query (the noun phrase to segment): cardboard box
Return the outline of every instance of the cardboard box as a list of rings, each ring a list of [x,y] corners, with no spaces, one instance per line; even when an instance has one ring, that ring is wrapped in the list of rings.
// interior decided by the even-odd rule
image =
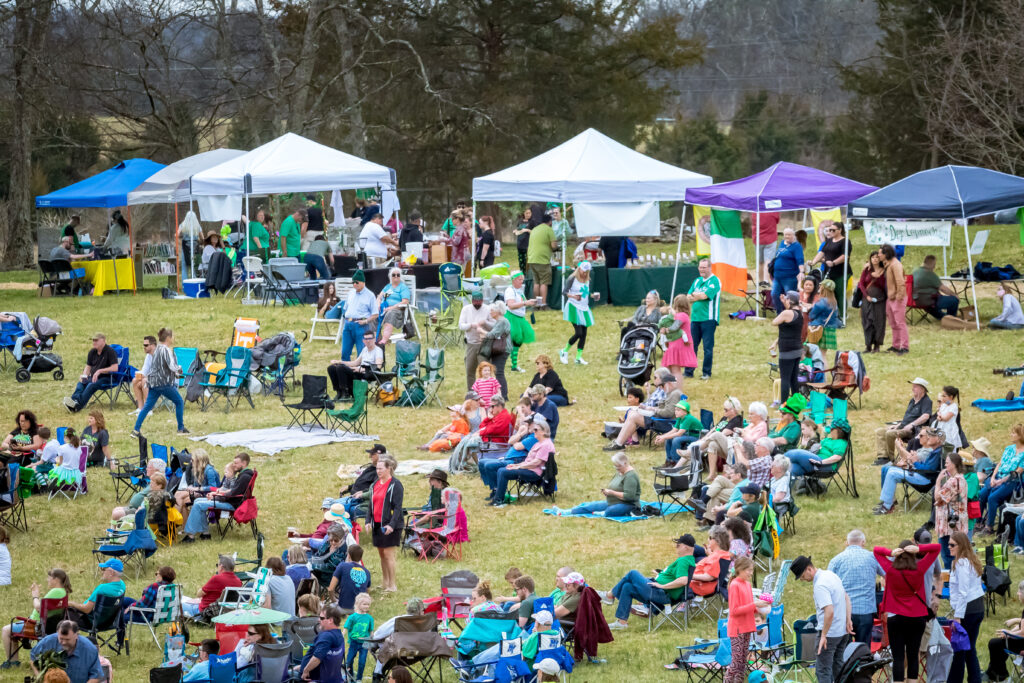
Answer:
[[[431,244],[429,251],[430,263],[447,263],[450,259],[450,249],[448,245],[440,243]]]

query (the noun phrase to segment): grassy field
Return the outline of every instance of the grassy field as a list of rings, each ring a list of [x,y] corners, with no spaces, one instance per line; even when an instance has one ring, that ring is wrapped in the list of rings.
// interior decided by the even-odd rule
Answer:
[[[879,491],[878,470],[873,467],[875,427],[901,416],[910,392],[907,381],[920,374],[936,388],[952,383],[962,390],[964,427],[970,438],[986,435],[1000,451],[1008,442],[1007,429],[1022,418],[1019,413],[984,414],[967,406],[974,397],[997,398],[1018,387],[1019,381],[993,376],[991,369],[1024,362],[1024,345],[1020,332],[945,332],[932,322],[912,327],[910,355],[871,354],[865,357],[872,385],[861,409],[851,412],[860,500],[852,500],[833,493],[821,501],[802,498],[796,536],[782,539],[783,557],[810,554],[822,565],[842,548],[846,532],[855,527],[865,530],[870,544],[896,545],[927,519],[927,510],[878,518],[870,515]],[[477,477],[456,477],[452,483],[463,491],[472,536],[462,563],[423,564],[400,555],[397,595],[375,599],[371,612],[379,621],[402,611],[406,598],[437,595],[441,574],[467,567],[503,590],[502,575],[514,564],[536,579],[540,593],[552,590],[556,569],[571,564],[596,588],[607,589],[629,568],[646,572],[666,565],[674,555],[670,537],[695,529],[692,518],[618,524],[601,520],[559,519],[543,515],[541,502],[528,502],[499,509],[484,508],[485,489]],[[13,422],[18,409],[32,409],[46,425],[85,427],[84,415],[69,416],[60,404],[82,368],[90,334],[99,330],[140,354],[142,337],[170,325],[179,345],[224,349],[230,341],[232,321],[238,316],[259,316],[263,335],[308,329],[310,308],[262,308],[242,306],[237,300],[164,301],[154,290],[116,297],[39,299],[34,290],[13,288],[36,279],[33,274],[7,273],[0,276],[0,309],[53,317],[65,327],[56,349],[65,358],[67,379],[59,384],[46,375],[34,375],[29,384],[16,384],[11,369],[0,375],[3,419]],[[0,623],[30,610],[29,586],[53,566],[65,567],[72,579],[75,599],[82,600],[95,584],[92,538],[104,530],[115,502],[110,481],[101,470],[91,470],[89,495],[72,502],[34,497],[27,502],[31,534],[15,533],[10,546],[14,564],[14,585],[0,589]],[[557,367],[576,405],[562,410],[558,446],[560,477],[557,502],[561,507],[596,498],[613,472],[599,427],[619,403],[615,365],[618,329],[613,320],[628,316],[632,309],[597,307],[586,353],[590,366]],[[318,522],[320,500],[339,492],[338,465],[364,463],[363,443],[287,451],[274,457],[257,456],[260,529],[266,534],[268,554],[284,549],[286,526],[312,530]],[[776,333],[765,321],[729,321],[724,317],[717,336],[714,380],[686,384],[692,405],[719,412],[724,396],[737,395],[745,405],[754,400],[771,401],[767,348]],[[635,618],[627,631],[615,633],[616,642],[601,648],[605,666],[580,666],[574,678],[579,681],[659,680],[676,646],[714,633],[706,622],[697,622],[684,635],[667,628],[648,636],[644,623]],[[251,556],[254,544],[247,530],[230,534],[226,539],[160,549],[148,566],[172,565],[190,596],[209,578],[218,552]],[[437,407],[419,410],[370,408],[369,429],[400,458],[419,455],[412,449],[447,419]],[[280,424],[288,417],[276,398],[260,397],[255,410],[201,412],[190,404],[185,423],[194,434]],[[541,352],[554,356],[571,331],[556,311],[537,314],[537,342],[524,351],[528,359]],[[132,658],[112,657],[119,680],[139,681],[161,658],[152,641],[139,637]],[[124,401],[106,413],[115,454],[126,456],[138,451],[130,436],[132,406]],[[985,255],[998,263],[1024,264],[1016,228],[995,228]],[[197,445],[175,435],[172,416],[163,410],[150,417],[143,430],[151,441],[182,447]],[[319,373],[340,350],[326,341],[304,345],[301,371]],[[812,612],[809,586],[790,581],[785,598],[789,621]],[[442,400],[452,402],[462,395],[462,357],[451,350]],[[650,484],[650,467],[663,462],[663,450],[639,448],[628,451],[647,488]],[[864,346],[858,318],[838,334],[841,349]],[[408,504],[419,504],[427,495],[426,481],[419,477],[405,481]],[[983,321],[999,312],[990,286],[978,290]],[[129,596],[138,597],[152,574],[128,578]],[[234,451],[210,447],[213,462],[220,470]],[[919,264],[927,250],[911,248],[904,262],[910,270]],[[863,262],[863,233],[854,234],[854,264]],[[511,391],[518,396],[529,377],[511,374]],[[365,556],[375,580],[379,577],[376,552]],[[1019,613],[1019,606],[1000,607],[1000,620]],[[997,627],[991,618],[982,629],[983,640]],[[667,251],[667,244],[644,245],[644,251]],[[722,309],[734,311],[740,301],[728,298]],[[1024,577],[1020,564],[1012,567],[1013,580]]]

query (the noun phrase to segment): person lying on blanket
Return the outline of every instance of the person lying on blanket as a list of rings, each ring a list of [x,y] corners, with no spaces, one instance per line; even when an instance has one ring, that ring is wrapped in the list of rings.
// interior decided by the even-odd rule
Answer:
[[[616,474],[609,483],[607,487],[601,489],[601,493],[605,496],[605,500],[585,503],[572,507],[571,514],[596,514],[608,517],[624,517],[634,514],[639,514],[639,509],[641,486],[639,478],[625,453],[620,451],[611,456],[611,461],[616,470]]]

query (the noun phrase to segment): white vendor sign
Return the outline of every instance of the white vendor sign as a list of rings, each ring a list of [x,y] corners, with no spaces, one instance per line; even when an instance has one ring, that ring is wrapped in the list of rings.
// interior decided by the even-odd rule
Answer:
[[[950,246],[952,221],[903,221],[869,220],[864,222],[867,244],[885,244],[913,246]]]

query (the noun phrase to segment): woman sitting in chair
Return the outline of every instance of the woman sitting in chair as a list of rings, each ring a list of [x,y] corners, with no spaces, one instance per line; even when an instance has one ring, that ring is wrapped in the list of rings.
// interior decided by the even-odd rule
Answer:
[[[792,463],[792,472],[794,476],[806,476],[821,468],[828,468],[835,470],[846,454],[848,446],[851,428],[846,420],[839,418],[832,421],[828,436],[819,443],[817,453],[805,448],[801,448],[788,451],[786,455]]]
[[[343,306],[339,305],[339,299],[336,293],[335,283],[332,280],[323,285],[322,293],[317,303],[317,317],[321,319],[330,320],[337,320],[341,318]]]
[[[145,623],[153,620],[153,614],[129,611],[132,606],[145,609],[155,609],[157,594],[160,587],[174,583],[176,579],[176,572],[171,566],[161,566],[156,573],[156,581],[152,583],[143,590],[142,597],[138,600],[125,596],[123,600],[123,612],[125,620],[129,618],[135,623]]]
[[[17,454],[28,453],[42,449],[45,443],[38,435],[38,423],[33,411],[23,410],[17,413],[15,428],[3,440],[0,450]]]
[[[179,511],[184,516],[186,506],[190,505],[192,500],[197,497],[201,497],[220,486],[220,478],[206,451],[200,448],[195,451],[188,466],[184,468],[180,482],[174,496]]]
[[[0,670],[20,666],[16,652],[13,653],[12,634],[29,636],[37,633],[36,623],[41,619],[46,619],[49,615],[40,615],[41,599],[58,600],[69,597],[72,591],[70,579],[64,569],[54,568],[47,572],[46,593],[41,595],[40,586],[33,582],[30,589],[33,603],[33,608],[30,619],[14,618],[10,624],[3,626],[2,631],[2,641],[6,658],[0,666]]]
[[[237,643],[234,651],[236,655],[236,669],[240,670],[255,661],[255,644],[273,644],[277,642],[271,632],[268,624],[252,624],[248,626],[245,638]],[[235,679],[238,683],[244,683],[255,680],[255,672],[252,668],[243,672],[239,671]]]
[[[322,587],[327,587],[337,566],[346,559],[347,551],[346,537],[348,533],[346,527],[339,523],[333,523],[329,529],[326,538],[327,542],[320,546],[313,554],[311,558],[312,573]]]
[[[553,443],[550,437],[550,428],[546,420],[537,416],[532,425],[532,431],[538,442],[530,450],[523,462],[505,465],[496,471],[496,484],[490,497],[491,505],[498,507],[503,506],[507,490],[508,482],[512,480],[523,482],[537,482],[541,481],[547,462],[555,450]]]
[[[382,319],[379,344],[383,345],[387,344],[395,328],[402,329],[405,320],[407,308],[411,300],[411,294],[409,288],[402,280],[402,272],[400,268],[394,267],[389,270],[389,283],[381,291],[377,298],[377,303]]]

